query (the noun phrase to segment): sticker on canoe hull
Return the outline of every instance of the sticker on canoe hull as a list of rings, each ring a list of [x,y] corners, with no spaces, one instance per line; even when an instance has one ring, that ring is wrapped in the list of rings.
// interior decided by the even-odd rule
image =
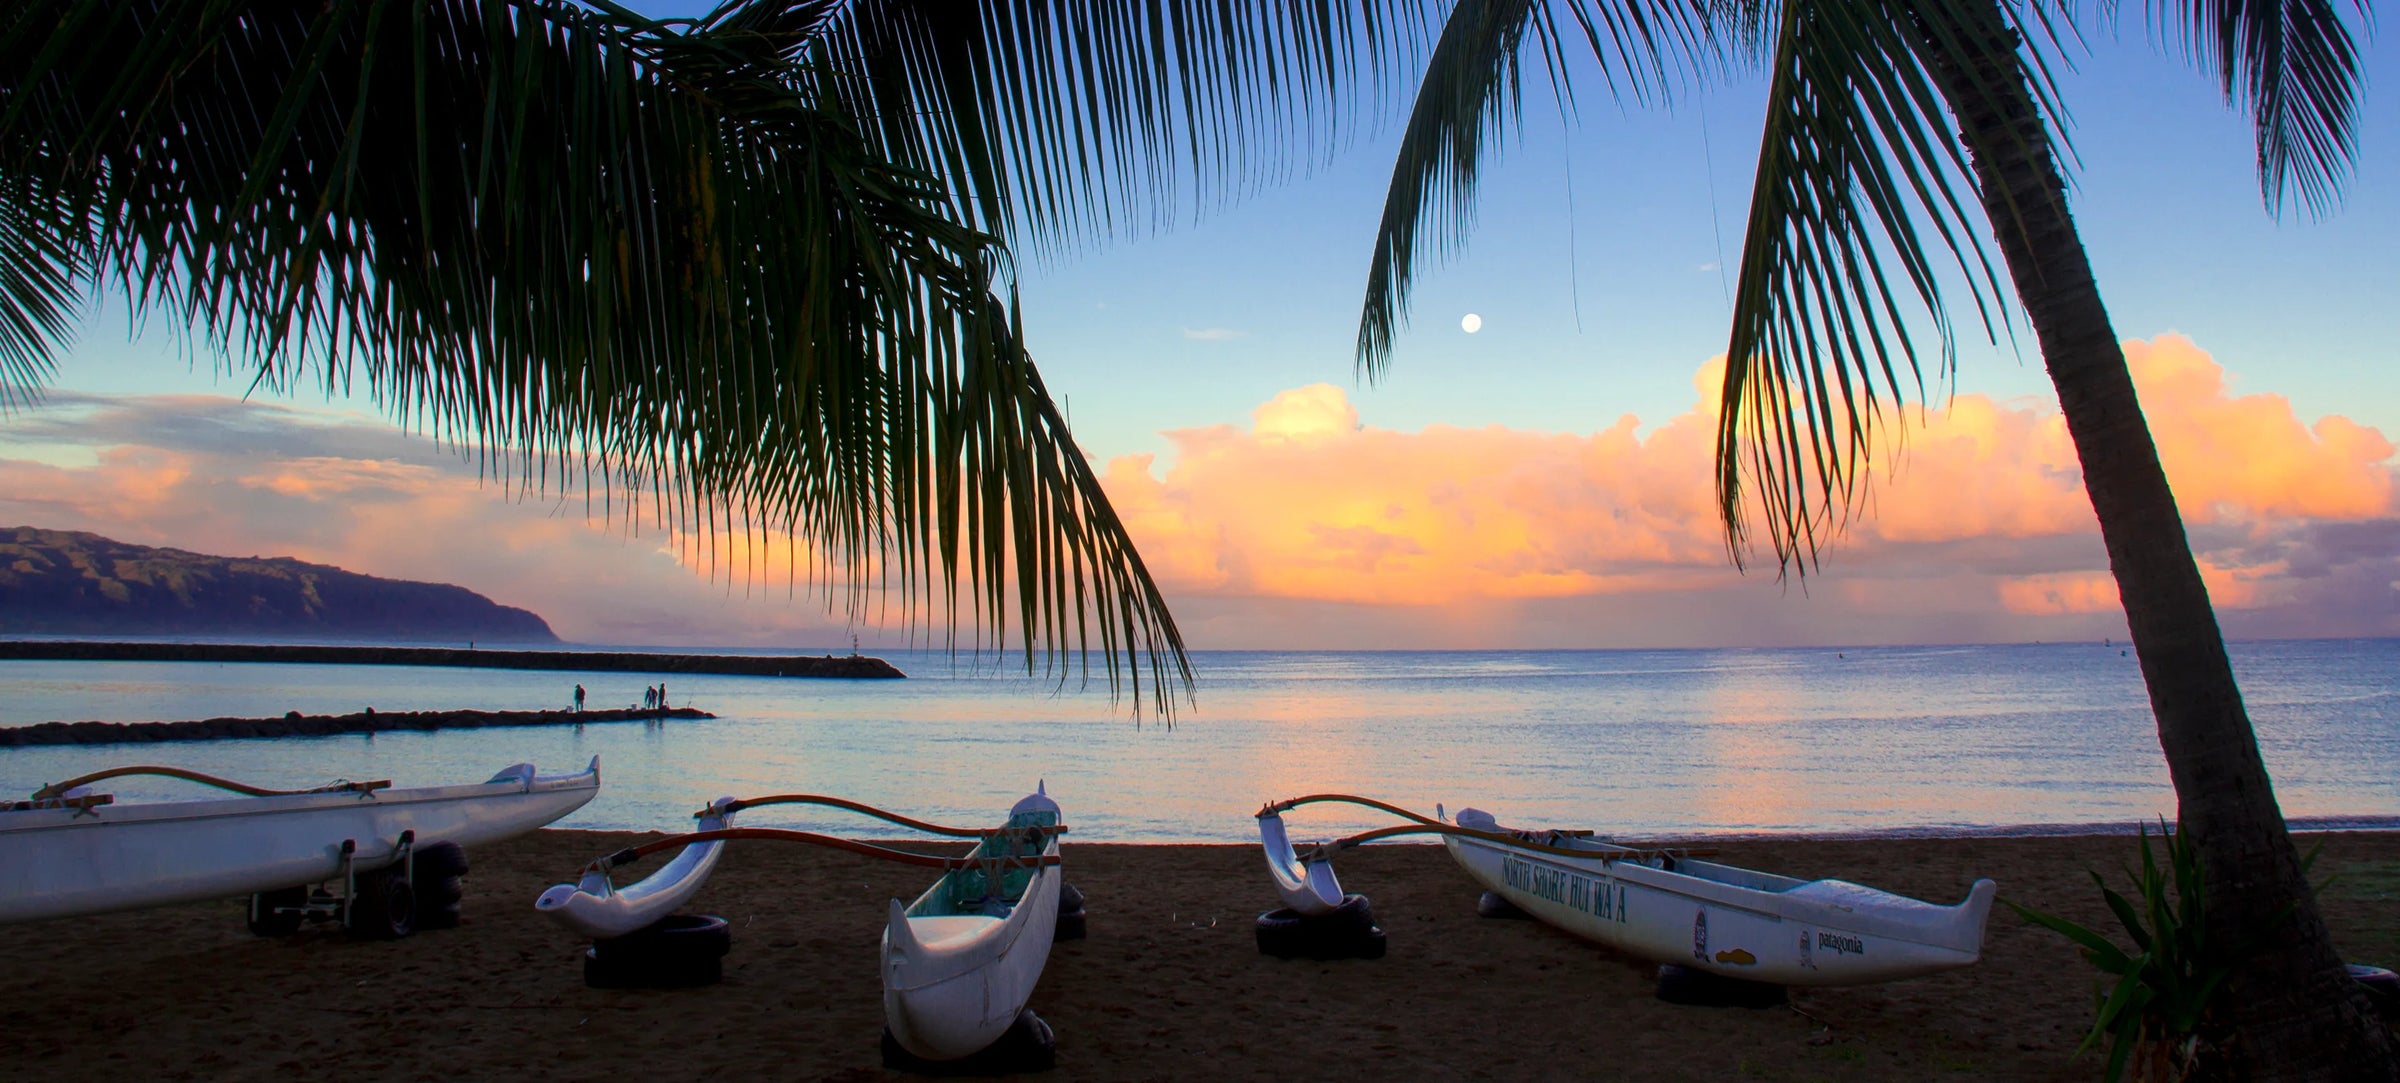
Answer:
[[[1705,907],[1696,910],[1693,930],[1693,959],[1704,962],[1708,960],[1708,932]]]
[[[1864,955],[1864,939],[1854,936],[1820,931],[1817,935],[1816,947],[1839,954]]]
[[[1736,948],[1730,950],[1716,952],[1714,956],[1715,961],[1721,964],[1726,964],[1744,966],[1754,965],[1757,961],[1756,956],[1744,949]]]

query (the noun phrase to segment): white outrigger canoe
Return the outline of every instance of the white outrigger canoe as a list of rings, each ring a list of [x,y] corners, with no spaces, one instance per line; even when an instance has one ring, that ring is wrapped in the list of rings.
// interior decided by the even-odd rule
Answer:
[[[601,783],[597,756],[585,770],[571,775],[542,776],[529,763],[508,767],[480,784],[396,789],[387,782],[342,782],[309,791],[268,791],[174,768],[134,767],[103,771],[36,791],[32,800],[0,804],[0,923],[146,908],[310,885],[391,865],[405,854],[404,838],[419,847],[442,841],[468,846],[515,836],[553,822],[591,801]],[[230,790],[244,796],[200,800],[116,803],[110,795],[89,792],[92,782],[133,774],[167,775]]]
[[[1270,866],[1286,904],[1303,913],[1326,913],[1342,896],[1328,863],[1333,852],[1375,839],[1407,834],[1439,834],[1452,857],[1471,877],[1525,913],[1581,937],[1639,957],[1751,982],[1790,986],[1837,986],[1899,980],[1976,963],[1996,886],[1990,879],[1977,880],[1959,905],[1943,906],[1840,880],[1804,880],[1702,860],[1705,851],[1624,847],[1579,832],[1510,830],[1479,810],[1461,809],[1454,824],[1349,795],[1316,795],[1267,806],[1258,816]],[[1328,843],[1303,858],[1290,846],[1279,818],[1282,811],[1317,801],[1341,801],[1381,809],[1413,822]]]
[[[993,1044],[1018,1020],[1040,978],[1055,937],[1061,876],[1058,835],[1064,828],[1059,806],[1040,789],[1015,803],[1002,829],[986,834],[976,849],[907,907],[892,899],[881,951],[886,1021],[895,1040],[910,1053],[934,1062],[965,1058]]]
[[[602,940],[628,935],[666,918],[695,895],[713,871],[726,840],[755,839],[804,842],[943,871],[941,879],[909,905],[890,900],[881,953],[887,1025],[901,1048],[928,1061],[965,1059],[991,1045],[1015,1024],[1040,977],[1055,935],[1061,879],[1058,836],[1065,831],[1059,807],[1038,785],[1036,793],[1019,800],[997,830],[938,826],[839,798],[799,794],[741,800],[722,798],[695,814],[701,828],[605,856],[589,864],[575,884],[556,884],[537,897],[535,908],[580,934]],[[731,825],[735,813],[777,803],[843,808],[930,833],[980,840],[973,851],[957,858],[917,854],[810,832]],[[625,887],[614,886],[609,873],[646,855],[680,847],[678,856],[651,876]]]

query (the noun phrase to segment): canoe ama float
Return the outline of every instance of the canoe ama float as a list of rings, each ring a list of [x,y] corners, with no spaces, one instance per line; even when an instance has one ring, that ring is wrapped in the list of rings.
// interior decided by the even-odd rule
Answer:
[[[574,884],[556,884],[537,897],[536,909],[578,933],[598,940],[627,935],[665,918],[694,896],[712,873],[726,840],[749,839],[804,842],[943,871],[943,875],[911,904],[889,901],[881,964],[887,1025],[904,1050],[929,1061],[964,1059],[988,1047],[1017,1021],[1042,973],[1056,930],[1061,879],[1058,836],[1066,830],[1056,802],[1039,787],[1015,804],[1003,826],[993,830],[932,825],[840,798],[801,794],[738,800],[724,797],[697,813],[700,830],[656,840],[594,860]],[[974,850],[958,858],[916,854],[809,832],[731,825],[735,813],[775,804],[804,804],[848,809],[921,831],[979,840]],[[620,889],[608,874],[652,853],[681,847],[679,855],[651,876]]]
[[[480,784],[395,789],[382,782],[342,783],[307,792],[271,792],[168,768],[123,768],[85,779],[136,773],[168,774],[229,788],[252,796],[119,804],[76,783],[47,787],[31,800],[0,806],[0,923],[138,909],[254,893],[322,882],[342,875],[344,843],[351,843],[354,871],[379,869],[398,859],[400,836],[411,831],[419,847],[440,841],[472,846],[529,832],[575,811],[595,797],[601,781],[597,756],[584,771],[545,777],[529,763],[510,766]]]
[[[1439,834],[1452,858],[1475,880],[1528,914],[1580,937],[1659,963],[1684,966],[1746,981],[1792,986],[1854,985],[1905,979],[1975,963],[1997,885],[1978,879],[1958,905],[1944,906],[1841,880],[1804,880],[1703,860],[1694,851],[1632,848],[1596,839],[1586,833],[1508,830],[1482,810],[1461,809],[1454,825],[1344,795],[1320,795],[1270,806],[1259,816],[1280,896],[1300,910],[1285,881],[1297,864],[1338,901],[1340,888],[1330,874],[1330,854],[1370,839],[1415,833]],[[1394,811],[1415,822],[1327,844],[1303,859],[1283,840],[1279,812],[1312,800],[1344,800]]]

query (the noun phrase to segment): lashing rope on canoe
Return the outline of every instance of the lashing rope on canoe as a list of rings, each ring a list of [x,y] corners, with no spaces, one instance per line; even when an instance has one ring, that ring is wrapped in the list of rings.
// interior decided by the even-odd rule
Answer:
[[[962,869],[1018,868],[1027,869],[1059,866],[1058,855],[973,855],[953,857],[915,853],[818,833],[785,829],[741,827],[694,832],[670,836],[605,856],[588,865],[588,871],[605,872],[630,864],[649,854],[702,842],[742,839],[800,842],[831,848],[898,863],[947,871]],[[1036,831],[1040,829],[1000,829],[1000,831]]]
[[[362,781],[339,780],[326,786],[295,790],[280,790],[258,787],[195,771],[169,766],[142,765],[107,769],[43,787],[32,794],[34,801],[59,798],[74,788],[110,778],[138,775],[154,775],[176,778],[251,796],[286,796],[307,794],[352,792],[367,795],[392,785],[390,780]]]
[[[928,823],[859,802],[832,796],[805,794],[785,794],[729,802],[704,808],[693,814],[695,818],[730,814],[747,809],[780,804],[803,804],[838,808],[879,818],[898,825],[929,833],[964,838],[982,838],[1007,830],[1035,830],[1045,833],[1064,833],[1069,829],[1064,825],[1052,825],[1023,829],[962,828]]]
[[[1303,805],[1328,802],[1354,804],[1382,811],[1409,820],[1411,824],[1372,830],[1322,844],[1303,860],[1328,860],[1334,854],[1375,840],[1413,834],[1437,834],[1479,839],[1530,851],[1584,859],[1645,861],[1716,855],[1714,849],[1626,847],[1614,852],[1557,846],[1557,838],[1590,836],[1590,831],[1526,831],[1494,832],[1456,826],[1386,802],[1349,794],[1325,793],[1268,803],[1256,815],[1260,818],[1272,817]],[[1545,837],[1553,841],[1537,841]]]

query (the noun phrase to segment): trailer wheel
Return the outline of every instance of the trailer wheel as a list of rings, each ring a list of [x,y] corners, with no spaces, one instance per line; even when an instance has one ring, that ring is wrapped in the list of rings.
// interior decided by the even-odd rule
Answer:
[[[416,927],[416,895],[412,886],[395,868],[385,868],[359,876],[356,880],[356,892],[350,903],[347,926],[350,934],[360,939],[379,940],[399,939],[409,936]]]
[[[264,937],[279,937],[295,933],[305,920],[305,914],[296,910],[309,902],[309,890],[304,885],[253,894],[249,897],[246,925],[253,934]],[[278,912],[283,908],[293,908],[292,912]]]

